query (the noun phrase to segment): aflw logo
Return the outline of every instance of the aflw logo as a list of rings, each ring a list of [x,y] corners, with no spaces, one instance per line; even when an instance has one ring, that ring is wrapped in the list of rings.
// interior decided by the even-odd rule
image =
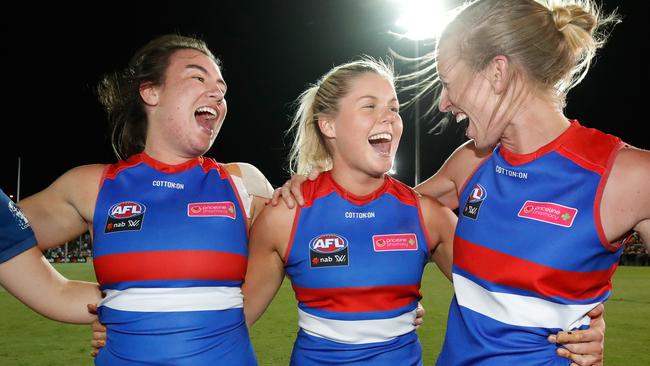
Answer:
[[[121,202],[113,205],[109,208],[108,213],[107,222],[105,228],[105,233],[139,230],[141,229],[146,208],[143,204],[133,201],[127,201],[125,202]]]
[[[479,213],[480,207],[485,200],[487,196],[487,190],[481,184],[477,183],[471,191],[468,197],[464,208],[463,209],[462,214],[466,217],[476,220]]]

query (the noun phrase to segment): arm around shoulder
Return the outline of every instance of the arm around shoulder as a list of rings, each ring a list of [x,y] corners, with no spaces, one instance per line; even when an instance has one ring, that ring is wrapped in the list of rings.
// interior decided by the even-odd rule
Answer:
[[[435,174],[415,187],[415,190],[424,195],[435,199],[451,209],[455,209],[459,207],[458,196],[459,192],[463,185],[482,161],[488,156],[490,152],[477,150],[474,145],[473,141],[469,141],[456,149]]]

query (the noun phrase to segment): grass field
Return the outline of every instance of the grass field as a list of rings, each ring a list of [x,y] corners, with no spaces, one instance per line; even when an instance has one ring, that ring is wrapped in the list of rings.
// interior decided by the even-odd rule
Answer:
[[[72,365],[91,365],[92,361],[89,355],[90,327],[61,324],[46,319],[34,313],[0,288],[0,365],[5,366],[35,365],[39,366]],[[619,267],[614,279],[615,291],[606,305],[607,337],[605,354],[607,365],[650,365],[650,267]],[[297,327],[297,318],[294,300],[289,283],[286,279],[281,290],[268,311],[254,327],[251,334],[261,365],[275,366],[287,364]],[[449,301],[452,291],[451,287],[432,265],[428,267],[423,284],[424,305],[427,310],[426,322],[418,331],[424,348],[426,365],[433,365],[441,346]],[[70,278],[93,281],[92,264],[61,264],[56,267],[61,273]]]

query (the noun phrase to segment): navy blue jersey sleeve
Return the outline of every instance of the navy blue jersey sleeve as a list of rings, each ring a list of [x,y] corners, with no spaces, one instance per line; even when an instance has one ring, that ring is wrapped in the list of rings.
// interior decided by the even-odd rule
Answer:
[[[36,240],[33,232],[26,218],[20,210],[8,196],[0,189],[0,264],[27,250],[36,245]]]

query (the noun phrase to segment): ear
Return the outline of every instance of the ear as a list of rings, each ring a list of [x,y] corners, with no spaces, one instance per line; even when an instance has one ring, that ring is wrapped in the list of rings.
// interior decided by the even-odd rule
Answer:
[[[328,116],[320,116],[318,119],[318,125],[321,132],[326,138],[336,138],[335,123],[333,122],[335,122],[333,118]]]
[[[153,106],[157,105],[159,100],[159,92],[157,86],[150,82],[145,82],[140,85],[139,89],[139,93],[143,101],[146,105]]]
[[[507,57],[503,55],[496,55],[490,63],[488,73],[488,77],[494,89],[496,94],[501,94],[507,90],[508,84],[510,80],[510,69],[509,61]]]

